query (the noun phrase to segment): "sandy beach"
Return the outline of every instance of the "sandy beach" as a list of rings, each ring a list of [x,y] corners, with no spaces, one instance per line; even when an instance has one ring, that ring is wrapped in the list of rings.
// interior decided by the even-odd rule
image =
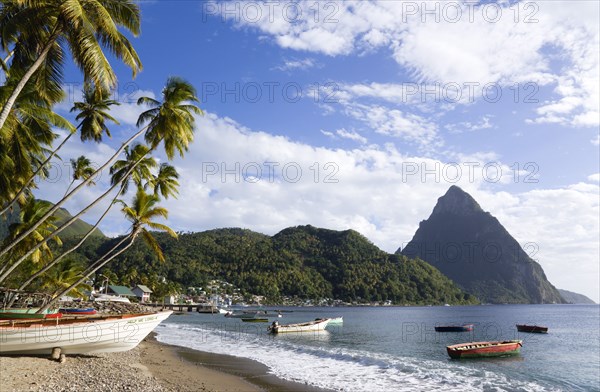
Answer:
[[[43,357],[27,356],[0,356],[0,392],[25,391],[196,391],[246,392],[263,391],[287,391],[292,392],[321,391],[306,385],[284,381],[268,373],[268,368],[260,363],[242,358],[206,353],[160,343],[151,334],[134,349],[128,352],[100,354],[95,356],[68,356],[66,362],[62,364]]]

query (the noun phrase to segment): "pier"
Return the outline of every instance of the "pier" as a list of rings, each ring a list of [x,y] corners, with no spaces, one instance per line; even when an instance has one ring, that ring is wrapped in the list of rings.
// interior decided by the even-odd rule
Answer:
[[[181,312],[191,312],[220,314],[218,307],[205,304],[173,304],[151,303],[144,303],[145,306],[156,308],[161,308],[161,310],[171,310]]]

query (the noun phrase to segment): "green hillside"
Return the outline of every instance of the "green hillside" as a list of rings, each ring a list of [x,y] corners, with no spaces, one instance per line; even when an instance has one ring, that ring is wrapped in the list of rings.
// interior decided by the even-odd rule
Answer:
[[[266,296],[273,302],[284,296],[295,296],[308,299],[321,299],[326,298],[360,302],[389,301],[398,304],[455,304],[474,303],[476,299],[462,291],[436,269],[425,262],[383,252],[356,231],[337,231],[321,229],[310,226],[287,228],[273,237],[241,229],[221,229],[197,233],[181,234],[177,240],[162,234],[156,236],[165,254],[166,262],[161,263],[139,239],[130,250],[111,263],[110,269],[122,277],[133,268],[140,274],[157,274],[185,286],[203,286],[213,278],[226,280],[246,292]],[[104,242],[98,249],[93,249],[93,245],[84,246],[80,251],[88,258],[92,258],[94,252],[101,254],[119,239],[113,239]]]
[[[93,226],[80,219],[78,219],[58,235],[62,240],[74,237],[80,237],[86,234]],[[11,224],[17,222],[19,218],[19,211],[18,206],[12,211],[5,216],[0,217],[0,239],[4,239],[8,233],[9,227]],[[61,208],[54,214],[57,218],[54,224],[58,227],[71,218],[73,217],[66,209]],[[98,229],[95,229],[91,236],[105,238],[104,234]]]

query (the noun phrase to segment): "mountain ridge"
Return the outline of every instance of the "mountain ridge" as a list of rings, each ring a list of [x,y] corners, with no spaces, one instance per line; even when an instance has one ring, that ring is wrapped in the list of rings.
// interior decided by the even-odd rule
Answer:
[[[429,218],[421,222],[413,238],[404,249],[398,249],[397,254],[402,254],[408,257],[418,257],[430,263],[468,292],[478,297],[482,302],[495,303],[565,303],[557,290],[547,279],[542,267],[525,253],[518,243],[494,216],[482,209],[472,196],[456,186],[451,186],[444,195],[439,198]]]

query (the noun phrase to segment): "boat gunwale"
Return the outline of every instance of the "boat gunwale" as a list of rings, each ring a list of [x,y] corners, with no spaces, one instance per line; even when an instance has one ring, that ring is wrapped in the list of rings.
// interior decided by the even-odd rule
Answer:
[[[54,327],[62,325],[68,325],[91,322],[98,322],[114,320],[123,320],[137,317],[157,315],[165,312],[154,312],[152,313],[139,313],[117,314],[105,314],[85,315],[69,315],[54,319],[26,319],[4,320],[0,320],[0,329],[11,328],[28,328],[37,326],[42,327]]]

